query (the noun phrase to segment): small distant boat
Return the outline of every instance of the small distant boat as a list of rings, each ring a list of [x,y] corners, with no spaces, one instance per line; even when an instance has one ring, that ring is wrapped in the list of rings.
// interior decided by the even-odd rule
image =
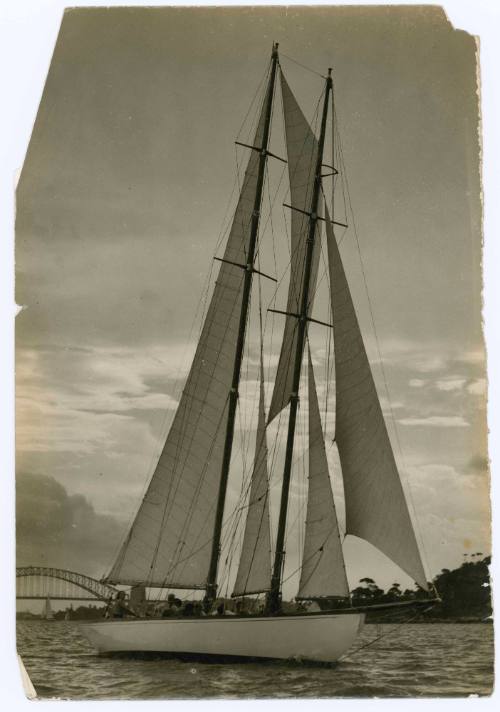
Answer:
[[[341,462],[346,504],[347,533],[367,540],[392,559],[425,590],[429,588],[333,228],[348,226],[336,218],[322,187],[326,175],[338,177],[342,167],[324,154],[329,110],[334,96],[330,69],[324,85],[319,137],[311,129],[282,71],[275,44],[269,66],[267,86],[253,142],[245,145],[250,153],[237,207],[213,292],[190,371],[168,436],[146,493],[107,580],[110,584],[205,591],[205,615],[187,618],[104,620],[83,625],[82,630],[98,651],[145,651],[283,659],[290,658],[334,662],[350,648],[362,628],[366,610],[351,606],[342,545],[330,480],[313,364],[308,344],[308,326],[313,321],[313,306],[320,256],[321,229],[325,225],[332,323],[322,325],[333,331],[336,399],[335,440]],[[265,609],[257,615],[212,616],[218,593],[218,570],[241,373],[254,274],[266,278],[256,263],[267,160],[278,157],[269,150],[270,129],[277,76],[281,85],[290,190],[291,239],[290,279],[287,305],[282,311],[284,330],[271,404],[267,416],[264,398],[264,363],[261,333],[260,379],[256,444],[244,532],[233,594],[235,598],[265,593]],[[307,351],[309,468],[307,513],[297,601],[317,602],[316,611],[284,611],[282,601],[285,539],[303,358]],[[288,406],[289,410],[280,503],[272,562],[268,466],[267,426]]]
[[[50,597],[51,596],[47,595],[45,602],[43,613],[43,619],[46,620],[54,620],[54,613],[53,613],[51,604]]]

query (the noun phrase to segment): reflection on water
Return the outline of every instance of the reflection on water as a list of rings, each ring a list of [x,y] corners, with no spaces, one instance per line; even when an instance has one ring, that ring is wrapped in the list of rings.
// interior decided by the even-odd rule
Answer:
[[[484,624],[408,624],[396,628],[392,634],[349,656],[334,668],[283,662],[247,663],[196,662],[165,658],[101,657],[96,655],[90,645],[79,633],[78,624],[71,622],[18,621],[18,651],[40,697],[60,697],[68,699],[255,698],[320,697],[393,697],[489,695],[493,685],[493,626]],[[393,627],[368,625],[352,650]]]

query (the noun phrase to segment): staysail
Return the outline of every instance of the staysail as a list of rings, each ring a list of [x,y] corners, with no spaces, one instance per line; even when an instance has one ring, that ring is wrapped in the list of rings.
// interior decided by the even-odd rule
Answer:
[[[388,556],[426,590],[428,586],[415,535],[366,352],[337,244],[327,210],[326,222],[335,358],[336,390],[336,440],[343,474],[346,508],[346,532],[368,541]]]
[[[255,455],[245,529],[238,570],[234,588],[233,596],[269,591],[271,575],[271,554],[269,508],[269,494],[267,458],[268,454],[266,432],[266,423],[264,389],[264,374],[261,352],[260,377],[260,393]]]
[[[331,485],[313,368],[310,352],[308,358],[309,445],[309,469],[307,511],[302,565],[299,589],[297,599],[333,596],[338,597],[347,597],[349,593],[339,529]]]
[[[290,278],[286,311],[290,314],[299,314],[301,309],[303,274],[310,220],[307,214],[310,209],[318,147],[316,138],[281,72],[281,79],[290,187],[291,211],[291,245]],[[273,394],[268,419],[269,423],[288,404],[292,390],[294,354],[296,350],[297,330],[297,317],[287,315]],[[320,227],[316,231],[309,292],[311,296],[308,310],[312,310],[320,253]],[[322,215],[322,208],[318,207],[318,214]]]
[[[151,586],[168,586],[180,588],[204,588],[207,580],[227,419],[227,407],[238,335],[244,270],[230,263],[245,264],[256,192],[259,158],[259,152],[251,151],[240,195],[224,255],[226,262],[222,262],[190,372],[160,458],[129,534],[108,577],[111,582],[130,584],[146,583]],[[267,97],[265,98],[253,145],[262,145]]]

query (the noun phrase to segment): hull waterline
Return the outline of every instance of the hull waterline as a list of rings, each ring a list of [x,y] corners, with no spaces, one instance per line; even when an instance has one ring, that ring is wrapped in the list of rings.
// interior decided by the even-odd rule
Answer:
[[[80,625],[81,631],[99,653],[150,652],[178,654],[233,656],[255,658],[296,659],[323,662],[334,662],[350,648],[363,626],[365,613],[351,613],[347,614],[309,614],[301,616],[176,618],[146,620],[107,620]]]

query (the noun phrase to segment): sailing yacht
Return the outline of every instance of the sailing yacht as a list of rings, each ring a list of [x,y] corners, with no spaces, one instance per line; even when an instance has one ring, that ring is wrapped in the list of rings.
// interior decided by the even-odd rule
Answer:
[[[48,594],[45,601],[45,603],[43,613],[43,619],[48,620],[54,620],[54,616],[51,604],[50,596]]]
[[[331,331],[334,344],[335,440],[342,470],[346,515],[346,533],[368,541],[391,559],[425,591],[430,591],[334,232],[336,226],[344,228],[325,198],[325,176],[337,176],[341,168],[324,157],[328,119],[333,125],[333,84],[330,69],[324,83],[318,137],[310,126],[282,72],[276,43],[272,51],[265,93],[253,141],[247,145],[248,162],[223,257],[190,370],[170,429],[145,495],[106,581],[117,585],[155,589],[204,591],[203,614],[188,617],[107,619],[82,625],[85,634],[99,652],[145,651],[335,662],[351,647],[363,626],[366,610],[351,606],[341,538],[331,483],[313,363],[308,343],[308,327],[312,321]],[[257,434],[244,530],[233,593],[234,598],[265,595],[264,609],[251,615],[213,615],[217,601],[222,537],[250,304],[254,276],[265,278],[257,258],[267,161],[279,158],[269,150],[271,121],[278,83],[281,88],[289,180],[291,235],[288,299],[284,310],[274,310],[284,320],[283,336],[270,407],[267,413],[264,396],[264,361],[261,347]],[[304,358],[307,362],[308,450],[308,485],[304,541],[297,601],[317,601],[316,612],[300,606],[288,611],[282,601],[290,488],[296,444],[299,397]],[[271,527],[267,429],[288,409],[278,522]],[[318,276],[323,226],[326,237],[331,324],[316,320],[313,309]]]

